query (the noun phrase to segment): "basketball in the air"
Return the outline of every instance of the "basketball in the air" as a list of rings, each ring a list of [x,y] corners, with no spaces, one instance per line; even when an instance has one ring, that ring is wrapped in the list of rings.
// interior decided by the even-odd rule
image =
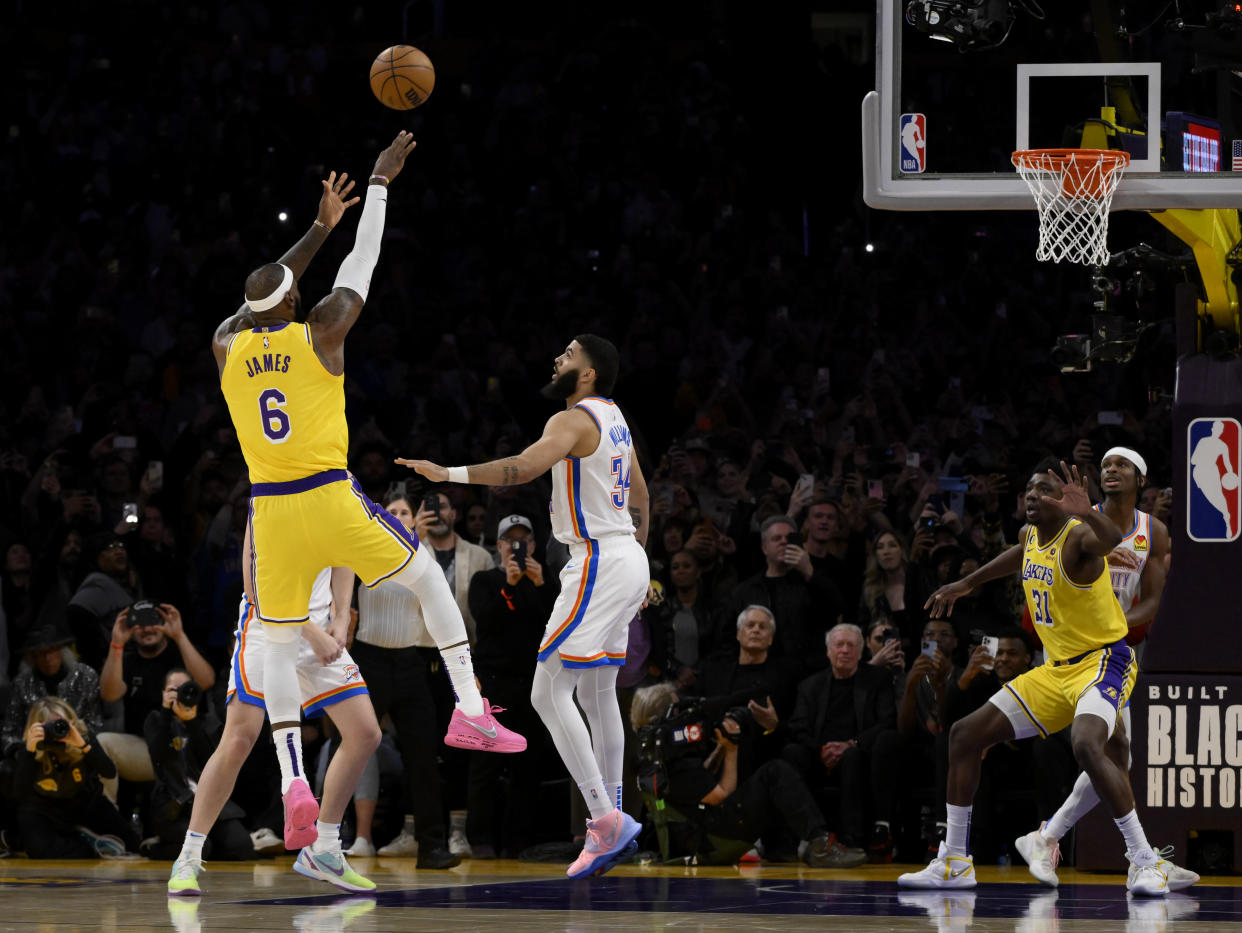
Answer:
[[[1239,485],[1239,477],[1237,473],[1226,473],[1221,476],[1221,484],[1224,490],[1231,491],[1237,489]]]
[[[407,45],[396,45],[385,50],[378,55],[371,66],[370,75],[371,88],[377,99],[386,107],[396,110],[411,110],[425,102],[432,92],[435,82],[434,68],[428,57],[418,48]]]

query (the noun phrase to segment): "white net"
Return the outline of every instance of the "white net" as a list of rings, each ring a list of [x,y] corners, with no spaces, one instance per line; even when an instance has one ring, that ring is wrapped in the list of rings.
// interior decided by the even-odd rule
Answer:
[[[1111,202],[1129,157],[1126,152],[1105,150],[1027,150],[1013,153],[1012,161],[1034,197],[1039,215],[1039,239],[1036,255],[1038,261],[1065,261],[1097,266],[1105,265],[1108,261],[1107,234]]]

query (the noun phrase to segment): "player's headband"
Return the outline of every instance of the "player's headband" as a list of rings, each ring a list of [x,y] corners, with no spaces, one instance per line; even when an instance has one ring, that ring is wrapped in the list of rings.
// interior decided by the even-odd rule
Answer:
[[[1144,459],[1134,450],[1126,447],[1116,446],[1106,451],[1101,460],[1101,464],[1105,460],[1112,456],[1120,456],[1128,460],[1134,465],[1141,476],[1147,476],[1147,467]]]
[[[291,268],[280,263],[283,273],[283,278],[280,286],[267,297],[256,299],[247,299],[247,304],[253,312],[265,311],[275,307],[282,302],[292,286],[294,278]]]

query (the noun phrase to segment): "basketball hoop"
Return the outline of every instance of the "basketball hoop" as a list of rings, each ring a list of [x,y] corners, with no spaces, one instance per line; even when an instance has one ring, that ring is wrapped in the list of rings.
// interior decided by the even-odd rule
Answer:
[[[1108,262],[1107,234],[1110,205],[1122,174],[1130,159],[1129,153],[1117,150],[1073,149],[1018,150],[1012,154],[1012,161],[1034,197],[1039,215],[1039,241],[1036,253],[1037,260],[1059,262],[1063,260],[1101,267]]]

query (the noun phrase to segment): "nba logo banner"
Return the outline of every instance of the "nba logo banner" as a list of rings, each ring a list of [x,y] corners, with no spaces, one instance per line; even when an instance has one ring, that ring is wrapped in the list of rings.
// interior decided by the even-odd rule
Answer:
[[[1188,426],[1188,458],[1187,533],[1192,540],[1202,542],[1228,542],[1237,539],[1242,528],[1239,483],[1240,456],[1242,444],[1242,431],[1236,418],[1195,418]]]
[[[924,173],[926,165],[926,116],[920,113],[900,115],[900,171],[910,173]]]

